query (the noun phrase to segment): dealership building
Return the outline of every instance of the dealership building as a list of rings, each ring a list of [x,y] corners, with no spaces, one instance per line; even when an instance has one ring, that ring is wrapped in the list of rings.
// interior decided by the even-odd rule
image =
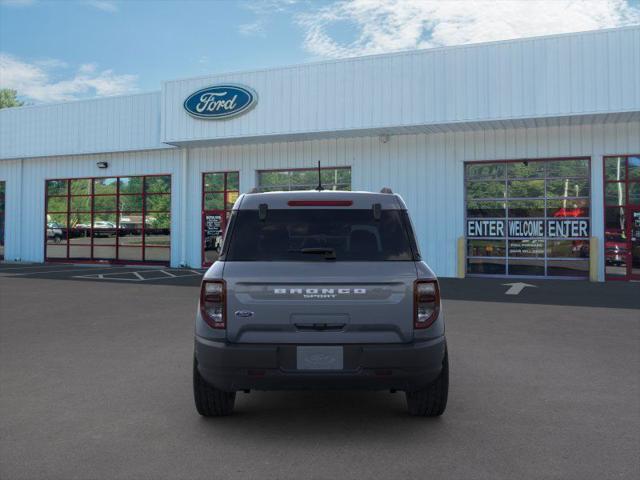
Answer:
[[[200,267],[214,262],[234,200],[243,192],[316,188],[319,161],[325,189],[378,191],[385,186],[402,195],[411,214],[423,257],[439,276],[491,276],[613,280],[640,280],[640,26],[414,51],[168,81],[156,92],[0,110],[0,253],[6,261],[41,262],[102,262]]]

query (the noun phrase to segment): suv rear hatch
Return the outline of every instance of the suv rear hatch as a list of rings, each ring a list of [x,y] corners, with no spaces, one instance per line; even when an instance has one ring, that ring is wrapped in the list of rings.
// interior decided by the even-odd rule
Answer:
[[[238,210],[233,213],[221,259],[225,262],[223,275],[227,291],[227,341],[241,343],[345,344],[350,343],[393,343],[410,342],[413,338],[414,283],[417,277],[414,261],[417,254],[406,210],[380,210],[379,205],[366,209],[324,207],[269,209],[263,204],[259,210]]]

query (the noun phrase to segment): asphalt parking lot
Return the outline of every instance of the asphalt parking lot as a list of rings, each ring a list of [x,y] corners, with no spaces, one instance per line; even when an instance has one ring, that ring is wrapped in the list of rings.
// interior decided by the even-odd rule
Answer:
[[[514,479],[634,479],[640,477],[640,285],[528,281],[518,294],[508,294],[513,280],[442,280],[451,361],[451,386],[448,410],[441,419],[420,419],[407,416],[402,394],[357,392],[291,392],[239,394],[235,416],[205,420],[196,415],[191,393],[192,325],[201,272],[197,270],[1,264],[0,277],[0,479],[169,479],[232,478],[289,479],[397,478]]]

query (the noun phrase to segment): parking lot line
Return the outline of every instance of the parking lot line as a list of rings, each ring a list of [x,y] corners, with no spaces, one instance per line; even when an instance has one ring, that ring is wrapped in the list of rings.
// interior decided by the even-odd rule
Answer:
[[[204,273],[193,270],[178,270],[174,273],[163,269],[159,269],[155,270],[135,271],[113,272],[115,273],[106,273],[82,275],[76,275],[71,278],[105,280],[128,282],[145,282],[157,280],[166,280],[175,278],[176,279],[188,277],[200,276]],[[164,274],[162,276],[146,277],[145,274],[152,272]],[[136,278],[126,278],[127,275],[135,277]],[[180,274],[175,274],[179,272]]]
[[[0,270],[0,276],[8,276],[6,277],[15,276],[22,276],[43,274],[60,273],[85,272],[88,271],[84,268],[82,269],[74,269],[52,270],[42,270],[36,271],[18,272],[4,273],[4,270]],[[102,267],[101,269],[98,267],[92,267],[101,270],[106,270],[111,269],[108,267]],[[91,273],[91,275],[95,275],[95,273]]]

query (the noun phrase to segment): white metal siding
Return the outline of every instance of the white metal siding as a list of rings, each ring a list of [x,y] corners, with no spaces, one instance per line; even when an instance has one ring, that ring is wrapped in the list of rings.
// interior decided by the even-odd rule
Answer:
[[[0,161],[0,181],[5,181],[5,243],[4,256],[5,260],[15,260],[20,258],[21,222],[22,190],[22,161],[18,160],[14,161]]]
[[[456,47],[357,58],[268,70],[218,75],[167,82],[163,85],[162,104],[162,141],[172,143],[344,131],[536,118],[550,118],[603,113],[640,111],[640,27],[628,28]],[[259,93],[258,105],[247,114],[224,121],[210,121],[191,118],[181,106],[187,96],[202,87],[220,82],[233,82],[249,85]]]
[[[0,158],[12,158],[125,151],[166,148],[160,141],[160,92],[126,96],[0,110]]]

